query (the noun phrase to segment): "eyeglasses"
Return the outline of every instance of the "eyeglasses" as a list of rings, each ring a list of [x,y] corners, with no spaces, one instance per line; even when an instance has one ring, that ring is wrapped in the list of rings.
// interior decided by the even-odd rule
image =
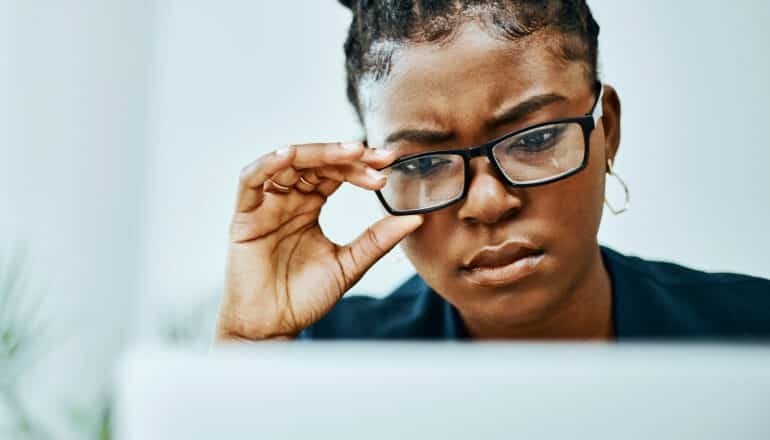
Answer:
[[[451,205],[465,198],[469,190],[471,179],[470,160],[477,157],[486,156],[502,180],[511,187],[529,187],[547,184],[563,179],[577,173],[586,167],[588,162],[590,134],[602,117],[602,86],[597,82],[598,94],[590,112],[584,116],[544,122],[512,132],[481,145],[464,149],[441,150],[409,155],[400,158],[380,171],[388,176],[384,187],[376,192],[378,198],[388,212],[393,215],[405,215],[431,212]]]

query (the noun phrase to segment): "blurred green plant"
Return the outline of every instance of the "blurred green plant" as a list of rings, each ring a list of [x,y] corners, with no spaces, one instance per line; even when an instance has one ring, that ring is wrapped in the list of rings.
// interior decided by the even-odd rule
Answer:
[[[40,315],[43,295],[31,288],[26,280],[24,271],[26,256],[21,252],[16,252],[6,260],[0,258],[0,439],[35,440],[51,440],[55,438],[50,432],[41,418],[36,416],[28,409],[28,405],[22,397],[22,380],[26,373],[30,372],[52,347],[52,341]],[[96,404],[89,407],[77,408],[69,406],[65,409],[67,421],[82,439],[110,440],[110,398],[102,398]]]
[[[23,270],[25,255],[17,252],[0,266],[0,394],[2,398],[0,405],[5,410],[4,425],[1,432],[3,438],[26,439],[48,439],[52,438],[41,422],[31,415],[19,391],[22,376],[31,369],[45,353],[44,335],[45,331],[38,316],[41,297],[32,293],[25,282]]]
[[[45,422],[30,411],[21,393],[21,381],[25,374],[31,371],[52,347],[52,339],[40,316],[43,297],[39,292],[32,290],[25,278],[25,255],[19,251],[6,260],[0,259],[0,439],[37,440],[51,440],[55,438],[46,427]],[[161,338],[166,344],[194,349],[206,349],[210,344],[219,301],[219,296],[208,296],[204,301],[181,305],[168,315],[162,330]],[[111,440],[112,399],[106,393],[94,403],[83,405],[65,405],[63,412],[67,423],[77,433],[78,438],[98,440]]]
[[[67,408],[70,423],[77,431],[81,438],[97,440],[110,440],[111,436],[111,416],[112,412],[111,407],[112,399],[105,396],[99,399],[96,406],[78,407],[73,407]]]

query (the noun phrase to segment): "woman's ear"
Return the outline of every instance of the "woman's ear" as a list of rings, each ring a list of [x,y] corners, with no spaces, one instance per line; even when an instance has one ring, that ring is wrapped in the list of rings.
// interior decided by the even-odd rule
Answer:
[[[603,115],[602,120],[602,124],[605,140],[605,155],[606,159],[612,159],[614,162],[620,142],[620,132],[621,104],[616,90],[610,85],[604,85],[604,95],[602,105]]]

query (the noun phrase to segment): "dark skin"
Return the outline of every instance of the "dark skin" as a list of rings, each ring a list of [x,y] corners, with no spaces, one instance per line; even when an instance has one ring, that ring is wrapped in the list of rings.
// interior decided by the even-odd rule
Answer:
[[[620,136],[620,103],[614,88],[604,85],[603,120],[591,135],[588,168],[566,179],[543,186],[528,188],[509,188],[497,176],[486,157],[472,159],[473,176],[468,197],[455,205],[424,215],[424,224],[401,243],[404,251],[424,280],[458,309],[473,338],[511,338],[608,339],[612,338],[611,283],[601,258],[597,237],[602,211],[607,159],[616,157]],[[553,52],[554,39],[543,33],[517,42],[496,38],[478,25],[467,24],[446,45],[424,44],[405,46],[397,51],[390,76],[384,81],[363,86],[366,108],[362,109],[368,141],[401,155],[429,150],[474,146],[534,123],[587,114],[595,99],[584,63],[562,61]],[[543,248],[546,254],[537,273],[506,286],[481,287],[468,282],[460,273],[461,263],[481,247],[500,243],[512,237],[524,238]],[[504,121],[495,119],[517,105],[543,95],[555,95],[538,108]]]
[[[364,230],[354,242],[343,245],[330,241],[317,223],[322,206],[344,181],[368,190],[382,189],[388,177],[378,171],[402,155],[420,151],[474,146],[534,123],[587,114],[595,100],[586,66],[580,62],[566,62],[554,54],[556,37],[542,32],[517,41],[496,38],[473,22],[463,25],[448,43],[406,44],[395,51],[391,75],[377,82],[363,81],[359,88],[368,143],[382,148],[366,149],[359,143],[296,144],[262,156],[242,170],[230,230],[224,291],[217,327],[217,340],[258,340],[291,338],[323,317],[375,262],[399,242],[423,279],[458,309],[472,337],[480,339],[511,338],[608,339],[612,337],[612,287],[596,241],[602,210],[607,159],[614,158],[620,141],[620,103],[613,87],[604,86],[603,117],[591,135],[588,167],[573,176],[544,186],[513,189],[498,179],[485,156],[471,160],[472,179],[468,198],[452,206],[425,215],[387,216]],[[537,271],[515,282],[492,288],[473,284],[463,277],[459,267],[481,248],[514,238],[527,240],[545,252]]]

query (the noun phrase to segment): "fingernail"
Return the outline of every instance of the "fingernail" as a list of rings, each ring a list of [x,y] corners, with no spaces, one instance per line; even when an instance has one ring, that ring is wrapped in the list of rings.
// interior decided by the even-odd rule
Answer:
[[[291,147],[289,146],[277,150],[276,153],[275,151],[276,156],[283,157],[288,156],[290,152]]]
[[[372,154],[376,156],[377,158],[384,159],[389,158],[392,153],[391,151],[378,148],[379,149],[374,149],[372,150]]]
[[[358,151],[361,145],[359,142],[347,142],[341,144],[340,147],[345,150],[350,151]]]

